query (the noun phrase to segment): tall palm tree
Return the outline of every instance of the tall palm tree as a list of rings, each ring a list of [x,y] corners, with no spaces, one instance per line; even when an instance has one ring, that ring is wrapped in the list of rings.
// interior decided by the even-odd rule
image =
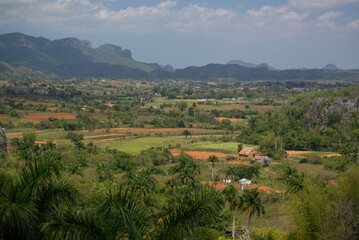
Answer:
[[[235,212],[236,208],[241,208],[241,207],[243,203],[243,199],[239,195],[237,189],[232,185],[228,185],[223,191],[223,193],[227,202],[229,203],[230,209],[232,211],[233,211],[232,231],[232,238],[235,239],[235,228],[236,230],[235,223]]]
[[[264,206],[262,205],[258,190],[257,188],[255,188],[248,190],[249,189],[245,189],[243,195],[242,194],[243,200],[243,211],[246,211],[248,216],[248,222],[247,229],[249,233],[250,225],[250,221],[253,214],[257,214],[257,216],[261,216],[260,215],[265,213]]]
[[[208,157],[207,161],[211,163],[212,165],[212,174],[211,176],[213,180],[214,174],[214,164],[219,161],[218,157],[214,155],[212,155]]]

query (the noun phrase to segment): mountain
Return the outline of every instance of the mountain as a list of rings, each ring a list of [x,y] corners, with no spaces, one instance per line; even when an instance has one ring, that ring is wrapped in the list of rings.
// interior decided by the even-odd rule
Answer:
[[[325,70],[341,70],[334,64],[328,64],[321,69]]]
[[[19,33],[12,33],[8,34],[0,35],[0,60],[7,63],[0,66],[0,77],[23,76],[22,79],[25,79],[27,75],[37,77],[46,72],[50,77],[52,72],[63,77],[113,77],[133,79],[147,79],[151,80],[162,79],[185,79],[206,81],[221,78],[232,78],[245,81],[252,80],[277,80],[304,79],[308,80],[329,79],[359,79],[359,70],[345,70],[307,69],[275,70],[267,64],[261,64],[257,65],[237,60],[228,62],[230,64],[209,64],[204,66],[198,67],[191,66],[183,69],[174,69],[171,65],[164,66],[154,63],[146,63],[137,61],[132,58],[131,51],[112,44],[105,44],[95,48],[92,47],[91,42],[77,39],[78,38],[66,38],[52,41],[43,37],[35,37],[29,36]]]
[[[359,70],[343,71],[344,70],[339,71],[316,69],[312,69],[302,70],[296,69],[276,71],[272,71],[265,67],[249,68],[234,64],[210,64],[200,67],[189,67],[182,69],[176,69],[174,73],[164,73],[157,70],[150,74],[156,74],[156,77],[174,78],[181,79],[210,80],[221,78],[232,78],[245,81],[252,80],[288,80],[303,79],[308,80],[331,79],[353,79],[359,77]]]
[[[150,72],[156,69],[153,65],[134,60],[132,57],[131,51],[112,44],[105,44],[96,48],[92,48],[91,42],[84,40],[80,40],[76,38],[67,38],[51,41],[45,38],[28,36],[20,33],[10,33],[8,34],[0,35],[0,61],[4,61],[15,66],[26,66],[33,69],[44,71],[56,71],[61,65],[78,64],[83,66],[87,64],[92,67],[97,63],[116,65],[121,65],[133,69],[138,69],[146,72]],[[159,68],[165,69],[165,67],[159,65]]]
[[[239,65],[243,67],[252,68],[259,68],[264,67],[268,69],[268,70],[275,71],[276,69],[270,66],[266,63],[259,64],[249,63],[246,62],[241,60],[232,60],[227,63],[228,64],[235,64]]]

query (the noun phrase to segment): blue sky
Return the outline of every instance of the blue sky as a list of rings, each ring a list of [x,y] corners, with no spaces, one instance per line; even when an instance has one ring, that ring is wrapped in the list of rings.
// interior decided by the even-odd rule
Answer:
[[[134,59],[146,62],[156,62],[164,65],[169,64],[177,68],[181,68],[192,65],[199,66],[211,63],[225,63],[231,60],[241,60],[258,64],[265,62],[272,66],[280,69],[295,68],[320,68],[329,63],[335,63],[339,68],[346,69],[359,68],[359,0],[203,0],[197,1],[181,0],[53,0],[0,0],[0,33],[19,32],[35,36],[43,36],[52,40],[67,37],[76,37],[82,40],[90,40],[95,47],[105,43],[112,43],[131,50]]]

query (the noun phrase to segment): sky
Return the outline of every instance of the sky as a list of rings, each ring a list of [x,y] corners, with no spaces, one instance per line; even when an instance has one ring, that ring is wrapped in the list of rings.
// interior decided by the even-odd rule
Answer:
[[[183,68],[189,66],[201,66],[211,63],[226,63],[230,60],[241,60],[255,64],[266,63],[278,69],[303,68],[321,68],[330,63],[334,63],[341,69],[359,69],[359,0],[201,0],[197,1],[183,0],[39,0],[0,0],[0,34],[18,32],[37,37],[42,36],[51,40],[72,37],[90,41],[95,48],[105,43],[112,43],[131,50],[134,60],[165,65],[169,64],[176,68]]]

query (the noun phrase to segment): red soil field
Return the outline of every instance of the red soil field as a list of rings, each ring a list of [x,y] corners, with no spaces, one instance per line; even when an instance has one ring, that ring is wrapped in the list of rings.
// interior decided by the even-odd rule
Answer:
[[[28,114],[30,115],[25,115],[24,117],[31,120],[38,120],[45,119],[45,120],[49,118],[50,117],[54,117],[60,119],[64,118],[65,119],[77,119],[75,115],[71,114]]]
[[[209,156],[214,155],[220,158],[223,158],[229,156],[237,156],[235,155],[227,154],[214,152],[194,151],[185,151],[185,153],[189,154],[191,156],[195,159],[207,159]],[[170,150],[173,155],[176,156],[180,155],[181,151],[177,149],[172,149]]]
[[[216,117],[216,120],[220,121],[224,119],[227,119],[231,121],[232,122],[241,122],[246,121],[244,119],[232,118],[218,117]]]
[[[56,108],[47,108],[48,111],[56,111],[58,109]]]
[[[7,118],[9,116],[6,114],[0,114],[0,118]]]
[[[287,153],[289,156],[294,155],[307,154],[314,153],[311,151],[302,151],[288,150]],[[341,154],[337,153],[326,153],[319,155],[322,157],[327,156],[325,157],[341,156]]]
[[[242,164],[247,165],[251,164],[248,162],[237,160],[233,161],[226,161],[225,164],[236,165],[237,164]]]
[[[37,102],[32,102],[28,101],[26,102],[15,102],[15,104],[19,104],[20,103],[25,106],[30,105],[36,106],[41,104]]]
[[[254,185],[250,186],[246,185],[245,188],[247,189],[258,188],[258,190],[260,190],[264,191],[268,193],[282,193],[284,192],[277,189],[274,189],[269,187],[263,186]],[[220,182],[215,185],[215,188],[223,190],[224,189],[231,184],[225,184],[222,182]],[[202,184],[208,184],[212,186],[215,184],[211,181],[201,181]],[[236,184],[233,186],[237,189],[240,189],[240,186],[237,184]]]
[[[253,105],[250,107],[261,108],[274,108],[275,106],[267,105]],[[279,106],[277,106],[277,107],[281,107]]]

